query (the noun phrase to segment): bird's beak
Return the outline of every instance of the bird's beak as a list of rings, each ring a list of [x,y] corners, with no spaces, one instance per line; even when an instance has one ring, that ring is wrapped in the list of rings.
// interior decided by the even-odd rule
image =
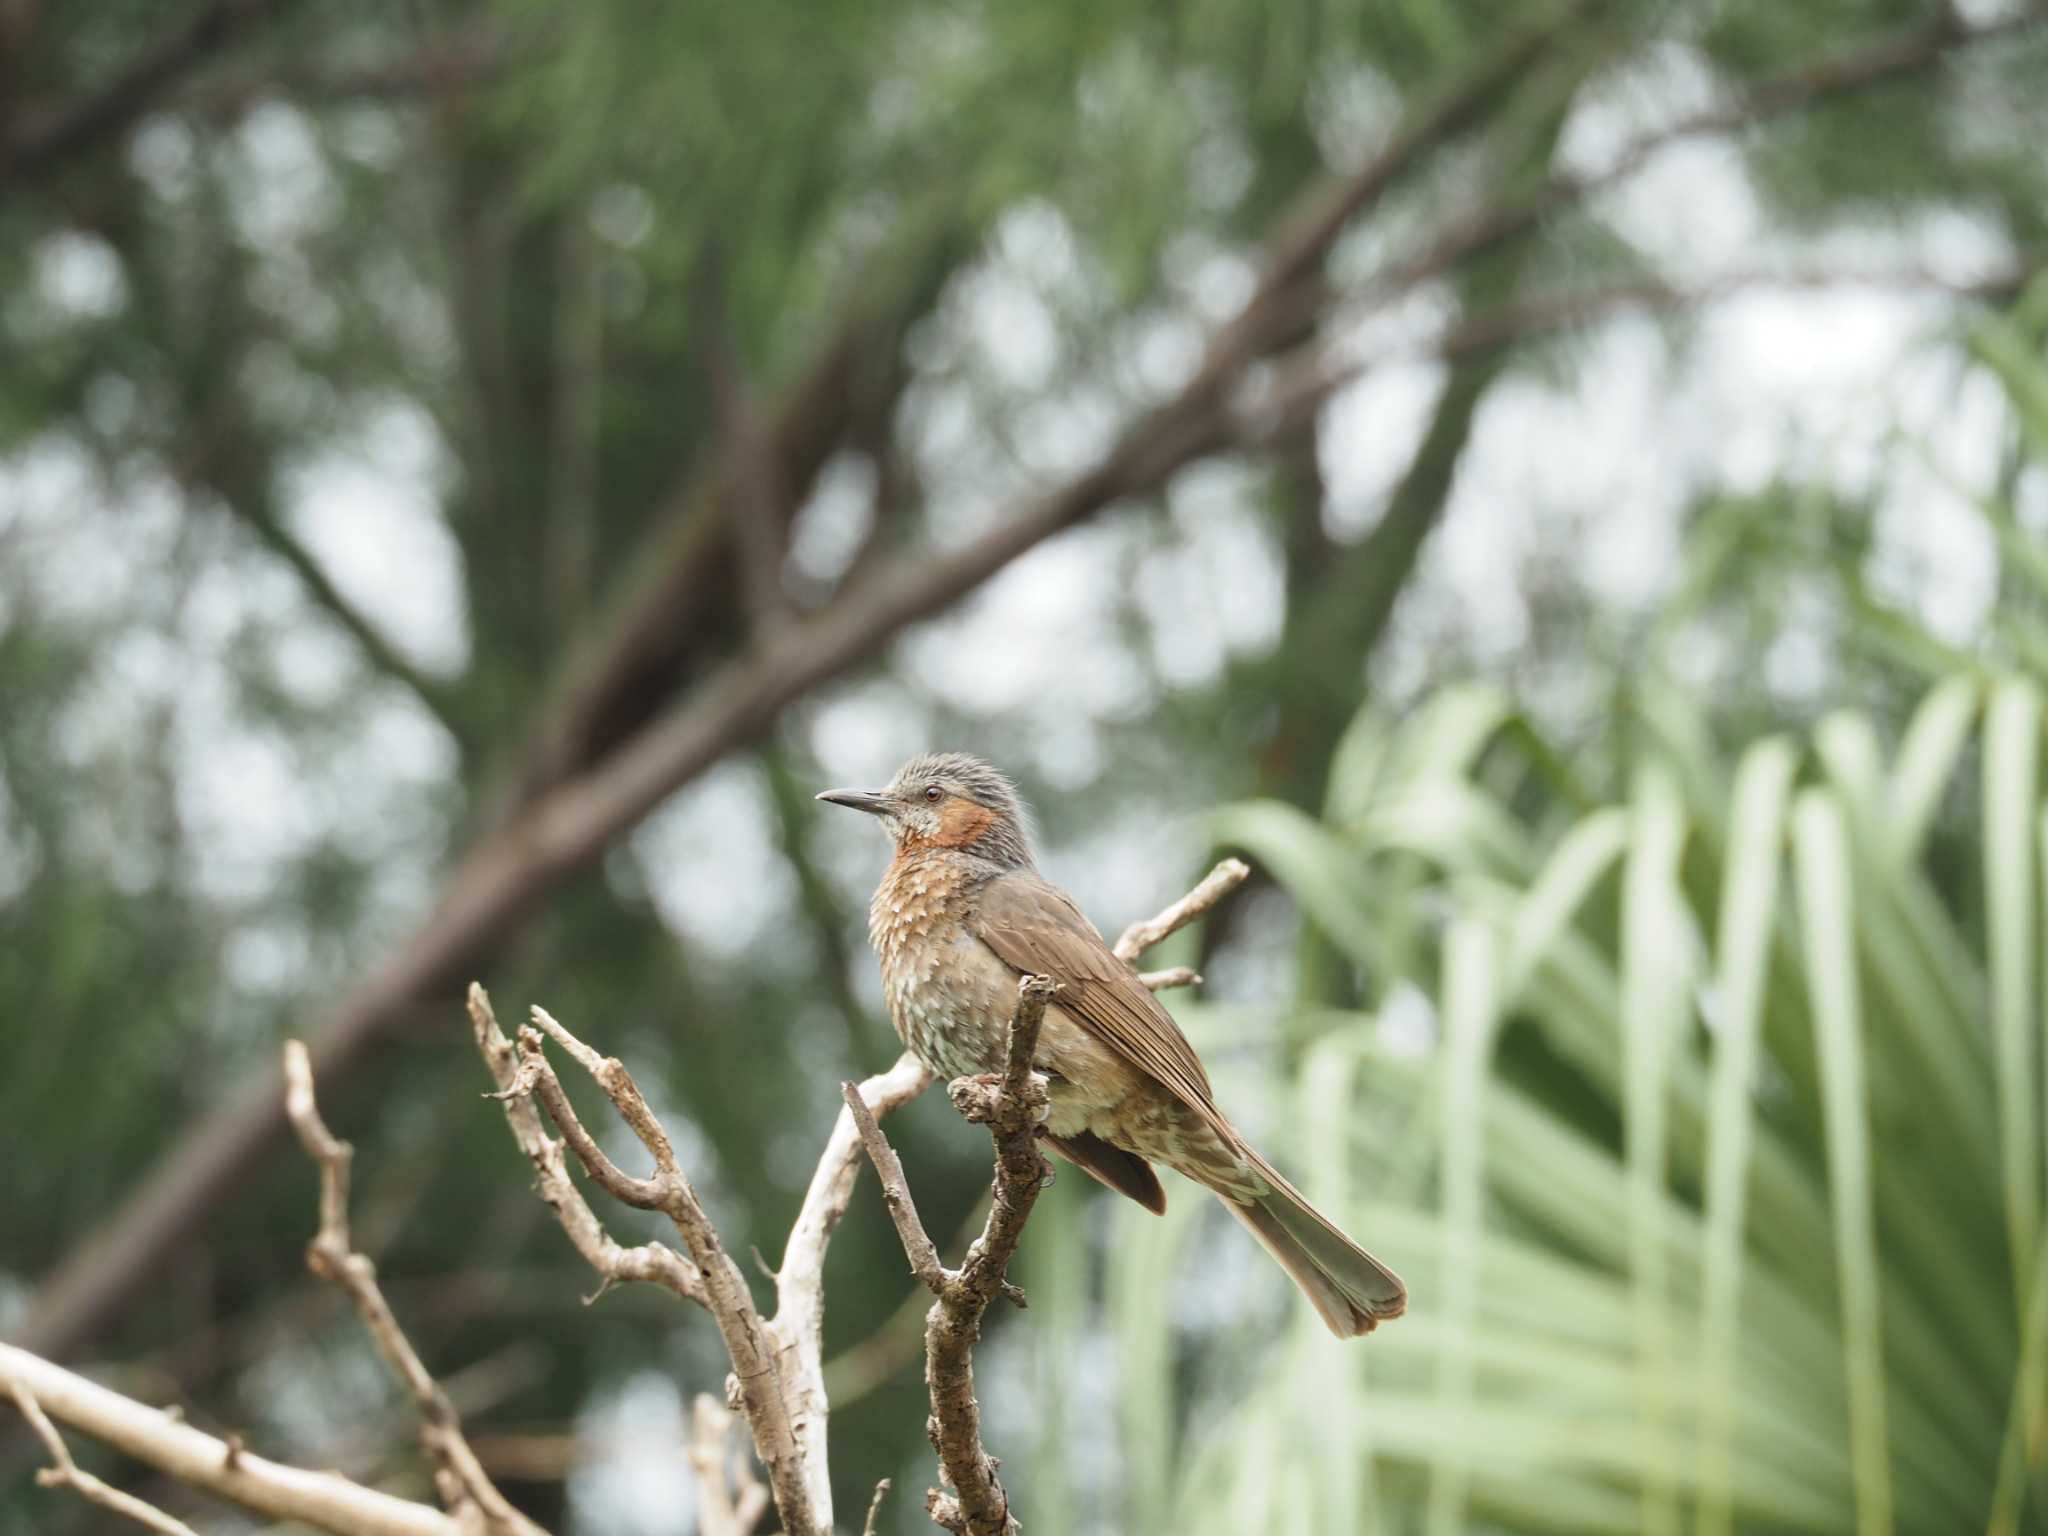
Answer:
[[[893,806],[893,799],[886,792],[852,789],[834,789],[819,793],[815,799],[877,815],[888,814]]]

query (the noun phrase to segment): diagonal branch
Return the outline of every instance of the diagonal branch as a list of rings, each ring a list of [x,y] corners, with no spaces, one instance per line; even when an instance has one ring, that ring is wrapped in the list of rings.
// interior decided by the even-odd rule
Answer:
[[[267,510],[250,507],[241,496],[223,493],[222,500],[269,550],[289,565],[308,595],[320,609],[345,629],[374,669],[404,686],[427,708],[465,750],[472,744],[453,690],[418,667],[362,611],[341,592],[311,550]]]
[[[1920,72],[1965,49],[2043,26],[2044,16],[2038,5],[2023,6],[2007,17],[1975,27],[1960,24],[1952,7],[1943,5],[1929,25],[1832,58],[1800,65],[1748,87],[1731,101],[1690,114],[1633,140],[1600,171],[1555,174],[1521,194],[1498,199],[1449,227],[1417,253],[1370,279],[1361,296],[1380,299],[1407,291],[1539,227],[1548,218],[1628,179],[1669,147],[1695,139],[1727,135]]]
[[[1049,1172],[1036,1144],[1046,1105],[1045,1081],[1032,1067],[1045,1009],[1058,987],[1049,976],[1022,977],[1018,1003],[1010,1025],[1005,1072],[992,1078],[961,1078],[948,1091],[965,1118],[988,1126],[997,1153],[991,1212],[959,1268],[945,1269],[916,1211],[899,1160],[851,1083],[844,1090],[913,1270],[936,1297],[926,1319],[927,1382],[933,1407],[929,1433],[951,1493],[935,1488],[928,1493],[927,1509],[938,1526],[966,1536],[1013,1536],[1018,1529],[995,1460],[983,1446],[971,1358],[987,1308],[1000,1293],[1023,1299],[1005,1277],[1026,1221]]]
[[[1113,948],[1117,956],[1129,963],[1191,922],[1200,919],[1249,878],[1251,870],[1242,860],[1227,857],[1184,896],[1150,919],[1132,922],[1122,933]],[[1159,986],[1192,984],[1198,977],[1185,981],[1178,978],[1177,970],[1150,974],[1158,976],[1175,976],[1175,980],[1159,982]]]
[[[693,1263],[658,1241],[627,1249],[607,1234],[568,1174],[561,1144],[547,1135],[532,1101],[536,1075],[529,1061],[523,1063],[497,1023],[484,989],[472,983],[467,1001],[477,1046],[501,1091],[488,1096],[501,1101],[516,1143],[535,1168],[538,1192],[579,1252],[601,1278],[600,1292],[614,1283],[643,1282],[657,1285],[684,1299],[705,1304],[704,1281]]]
[[[449,1514],[357,1484],[335,1473],[307,1471],[268,1460],[183,1422],[176,1410],[157,1409],[114,1392],[15,1346],[0,1342],[0,1390],[11,1396],[24,1393],[48,1416],[104,1442],[184,1484],[231,1501],[273,1521],[297,1522],[337,1536],[475,1536]]]
[[[421,1443],[438,1467],[437,1484],[458,1520],[473,1509],[487,1531],[512,1536],[545,1536],[543,1529],[518,1512],[493,1484],[466,1441],[456,1409],[407,1338],[379,1286],[373,1261],[353,1249],[348,1214],[348,1186],[352,1147],[334,1136],[318,1112],[310,1061],[302,1043],[292,1039],[284,1049],[287,1111],[300,1141],[321,1172],[320,1228],[306,1250],[309,1268],[348,1294],[385,1362],[419,1408]]]
[[[60,162],[121,132],[151,107],[178,79],[207,62],[243,31],[266,22],[283,7],[283,0],[213,0],[194,11],[184,22],[141,49],[125,68],[97,91],[66,104],[0,142],[0,179],[37,177],[53,170]]]
[[[37,1472],[38,1485],[49,1488],[68,1487],[86,1501],[112,1511],[162,1536],[197,1536],[190,1526],[143,1500],[110,1485],[77,1467],[62,1437],[27,1386],[18,1379],[9,1384],[15,1404],[51,1454],[53,1464]]]

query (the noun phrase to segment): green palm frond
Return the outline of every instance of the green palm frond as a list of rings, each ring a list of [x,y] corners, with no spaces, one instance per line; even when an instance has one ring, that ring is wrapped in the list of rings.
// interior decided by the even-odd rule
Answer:
[[[1435,1045],[1417,1052],[1384,1042],[1376,1012],[1315,1014],[1297,1063],[1296,1104],[1275,1138],[1344,1221],[1410,1279],[1414,1312],[1358,1347],[1334,1346],[1305,1314],[1292,1323],[1284,1367],[1249,1371],[1221,1410],[1173,1381],[1174,1293],[1188,1289],[1195,1215],[1167,1227],[1120,1213],[1110,1264],[1133,1465],[1133,1530],[1920,1531],[2048,1529],[2037,1481],[2048,1446],[2048,1262],[2042,1258],[2041,902],[2048,823],[2038,768],[2044,699],[2031,679],[1961,675],[1933,688],[1889,754],[1861,716],[1830,715],[1801,740],[1771,736],[1725,762],[1669,693],[1632,724],[1623,784],[1610,802],[1569,810],[1527,722],[1491,694],[1450,693],[1399,728],[1361,719],[1340,753],[1326,822],[1266,803],[1224,809],[1214,828],[1271,869],[1383,1002],[1398,987],[1435,999]],[[1960,806],[1982,818],[1973,875],[1932,867],[1929,843]],[[1226,1100],[1255,1100],[1258,1077],[1226,1054],[1219,1077]],[[1189,1028],[1213,1046],[1223,1016],[1190,1007]]]

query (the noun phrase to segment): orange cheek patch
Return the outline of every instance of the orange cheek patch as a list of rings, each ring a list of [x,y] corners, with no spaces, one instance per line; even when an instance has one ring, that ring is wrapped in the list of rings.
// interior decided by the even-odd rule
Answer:
[[[932,841],[944,847],[965,847],[975,842],[995,819],[995,813],[987,808],[968,800],[956,797],[949,800],[942,808],[939,815],[939,829]]]

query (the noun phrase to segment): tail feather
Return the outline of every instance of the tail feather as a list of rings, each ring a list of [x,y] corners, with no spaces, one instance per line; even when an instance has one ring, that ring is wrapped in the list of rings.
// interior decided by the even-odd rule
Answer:
[[[1338,1229],[1256,1153],[1246,1147],[1247,1156],[1270,1185],[1270,1192],[1245,1205],[1225,1195],[1224,1204],[1280,1263],[1338,1338],[1368,1334],[1378,1323],[1400,1317],[1406,1308],[1406,1289],[1397,1275]]]

